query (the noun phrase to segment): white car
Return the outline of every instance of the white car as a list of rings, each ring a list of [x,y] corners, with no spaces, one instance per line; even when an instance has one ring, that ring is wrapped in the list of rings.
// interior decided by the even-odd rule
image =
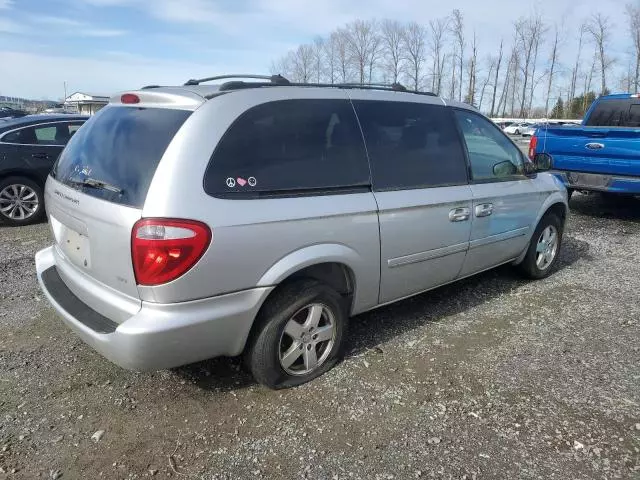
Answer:
[[[505,133],[513,135],[521,135],[523,131],[531,125],[532,124],[526,123],[515,123],[505,128],[504,131]]]

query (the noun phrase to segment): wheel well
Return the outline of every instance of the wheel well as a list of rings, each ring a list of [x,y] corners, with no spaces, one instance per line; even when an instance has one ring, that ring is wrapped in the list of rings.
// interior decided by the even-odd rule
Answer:
[[[21,177],[26,178],[34,182],[42,188],[44,188],[44,183],[41,177],[37,175],[32,172],[20,170],[11,170],[9,171],[4,171],[0,176],[0,181],[13,177]]]
[[[562,221],[564,225],[564,223],[566,219],[567,211],[566,206],[562,203],[555,203],[549,207],[545,213],[545,216],[547,213],[551,213],[559,217]]]
[[[335,262],[330,262],[313,265],[302,269],[289,276],[283,283],[295,281],[302,278],[310,278],[321,282],[331,287],[339,293],[344,296],[352,295],[355,287],[354,276],[350,268],[343,264]]]

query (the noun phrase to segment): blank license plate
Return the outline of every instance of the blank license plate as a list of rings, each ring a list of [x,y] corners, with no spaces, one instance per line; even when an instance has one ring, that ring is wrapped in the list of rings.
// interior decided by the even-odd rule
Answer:
[[[87,269],[91,268],[89,240],[87,236],[81,234],[65,226],[64,225],[60,232],[59,244],[64,253],[71,262],[77,265]]]

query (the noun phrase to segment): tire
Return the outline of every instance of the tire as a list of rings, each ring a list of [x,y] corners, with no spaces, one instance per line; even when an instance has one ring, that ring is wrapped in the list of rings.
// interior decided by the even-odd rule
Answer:
[[[328,371],[340,360],[348,319],[343,297],[330,287],[314,280],[303,279],[281,287],[268,298],[261,310],[244,355],[244,363],[257,382],[273,389],[289,388],[303,384],[316,378]],[[330,339],[318,342],[313,331],[323,332],[323,336],[331,335]],[[318,364],[314,369],[306,368],[313,364],[313,350]],[[321,308],[319,323],[313,324],[319,308]],[[295,332],[295,342],[292,338],[291,332]],[[332,330],[326,327],[333,325]]]
[[[520,135],[520,130],[516,129],[514,133],[516,135]]]
[[[19,226],[28,225],[39,222],[43,219],[45,212],[43,190],[41,186],[28,178],[15,176],[0,180],[0,222],[10,226]],[[20,200],[20,204],[16,205],[15,200],[17,196]]]
[[[543,216],[535,230],[529,245],[526,255],[519,267],[521,271],[527,278],[534,279],[541,279],[550,275],[557,260],[562,245],[563,225],[560,219],[554,213],[548,213]],[[542,244],[544,234],[548,228],[551,233],[555,232],[556,237],[555,248],[549,244],[546,245],[552,250],[546,250],[543,252],[538,252],[540,244],[541,248],[545,248]],[[545,256],[545,252],[553,256],[549,259],[548,255],[542,262],[539,255]]]

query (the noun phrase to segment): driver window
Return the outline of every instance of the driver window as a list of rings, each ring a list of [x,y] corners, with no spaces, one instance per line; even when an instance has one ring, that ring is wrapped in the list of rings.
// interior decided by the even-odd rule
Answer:
[[[480,181],[502,180],[510,178],[523,176],[523,162],[521,152],[491,121],[479,115],[467,111],[455,110],[455,114],[466,143],[470,161],[473,180]]]

